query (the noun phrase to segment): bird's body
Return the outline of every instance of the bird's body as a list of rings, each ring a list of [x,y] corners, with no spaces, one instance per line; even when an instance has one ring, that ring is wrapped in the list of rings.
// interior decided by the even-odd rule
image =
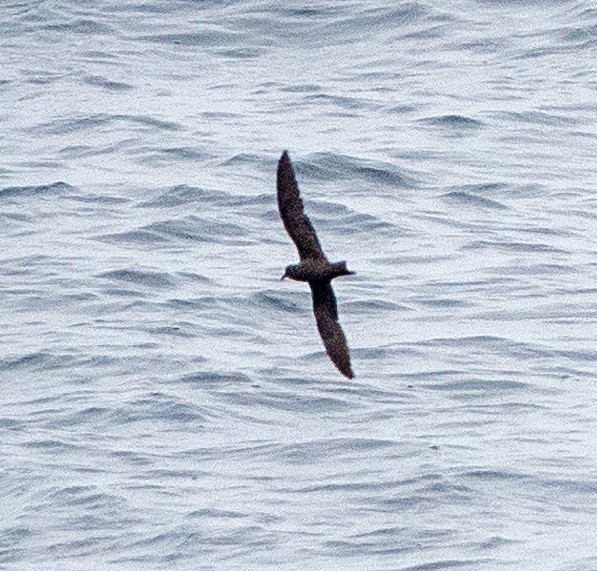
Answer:
[[[297,281],[304,281],[308,282],[322,280],[330,280],[344,275],[348,275],[354,273],[347,271],[346,262],[331,263],[326,260],[316,259],[307,259],[298,264],[287,266],[284,276]]]
[[[354,377],[350,362],[350,357],[346,339],[338,321],[337,303],[331,283],[332,279],[340,276],[354,274],[347,269],[346,262],[330,263],[324,254],[314,229],[309,219],[304,213],[304,207],[299,191],[291,161],[285,150],[278,163],[277,178],[277,197],[280,214],[287,232],[296,245],[301,260],[299,264],[289,265],[282,278],[288,277],[294,280],[308,282],[312,291],[313,307],[318,329],[323,341],[327,353],[341,373],[350,378]]]

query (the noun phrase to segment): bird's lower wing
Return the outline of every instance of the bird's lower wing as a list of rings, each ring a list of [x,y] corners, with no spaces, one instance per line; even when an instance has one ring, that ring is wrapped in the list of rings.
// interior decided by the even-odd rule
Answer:
[[[344,333],[339,323],[338,318],[336,299],[330,281],[314,281],[309,283],[312,291],[313,305],[314,312],[318,329],[328,355],[341,373],[349,378],[353,378],[354,374],[351,368],[349,351]]]
[[[309,258],[326,259],[314,229],[309,219],[304,212],[304,205],[300,195],[294,171],[288,154],[285,150],[278,163],[277,176],[277,197],[280,214],[286,230],[296,246],[301,260]]]

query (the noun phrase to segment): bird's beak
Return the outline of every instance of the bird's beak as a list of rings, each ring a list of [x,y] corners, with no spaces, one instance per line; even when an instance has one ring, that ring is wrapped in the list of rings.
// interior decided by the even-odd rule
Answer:
[[[285,274],[279,279],[282,281],[288,276]]]

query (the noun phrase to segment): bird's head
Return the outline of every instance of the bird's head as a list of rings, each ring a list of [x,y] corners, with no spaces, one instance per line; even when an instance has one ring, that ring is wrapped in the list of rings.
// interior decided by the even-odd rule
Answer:
[[[281,280],[284,280],[285,278],[296,279],[295,275],[296,265],[291,265],[287,266]]]

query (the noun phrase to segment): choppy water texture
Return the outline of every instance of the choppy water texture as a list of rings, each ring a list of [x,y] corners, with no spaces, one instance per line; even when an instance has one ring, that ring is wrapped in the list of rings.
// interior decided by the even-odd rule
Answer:
[[[591,571],[597,569],[597,11],[591,2],[460,0],[453,2],[307,2],[150,0],[143,2],[24,2],[3,2],[0,29],[0,277],[0,455],[0,568],[10,569],[362,570],[381,571],[492,570]],[[355,381],[342,378],[322,351],[305,284],[278,281],[285,266],[297,258],[275,210],[275,164],[284,147],[295,161],[308,211],[332,260],[346,259],[357,275],[337,282],[341,319],[352,348]]]

